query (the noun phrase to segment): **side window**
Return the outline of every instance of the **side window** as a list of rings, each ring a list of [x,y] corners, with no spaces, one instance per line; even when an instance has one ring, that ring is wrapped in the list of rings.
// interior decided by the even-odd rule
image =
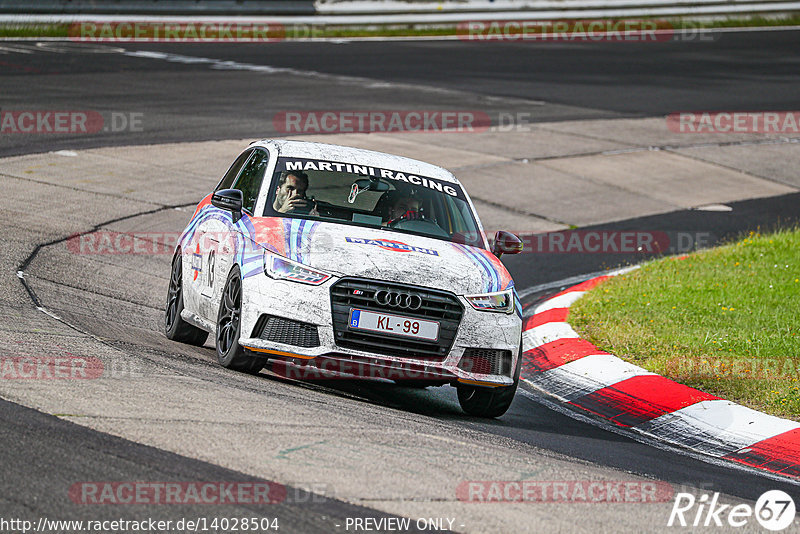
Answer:
[[[215,190],[216,191],[223,189],[230,189],[240,170],[251,154],[252,154],[253,150],[247,150],[240,155],[234,162],[224,176]]]
[[[241,190],[243,194],[243,208],[250,213],[254,213],[254,209],[267,166],[268,160],[268,154],[260,150],[256,150],[251,158],[244,167],[238,179],[234,184],[233,188]]]

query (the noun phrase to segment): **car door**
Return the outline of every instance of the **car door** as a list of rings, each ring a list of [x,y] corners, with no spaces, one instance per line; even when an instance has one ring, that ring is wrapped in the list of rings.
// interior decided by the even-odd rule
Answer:
[[[219,242],[225,242],[224,236],[230,233],[230,226],[226,221],[230,216],[218,208],[209,205],[204,210],[189,246],[184,249],[184,280],[188,281],[184,295],[185,306],[205,320],[215,325],[218,305],[218,299],[214,295],[219,292],[217,287],[219,270],[218,265]],[[232,187],[240,175],[243,168],[252,156],[254,149],[248,149],[238,156],[216,187],[215,191]]]
[[[219,300],[230,270],[238,260],[244,257],[242,253],[245,247],[250,250],[257,246],[252,240],[250,229],[252,225],[249,219],[255,215],[255,209],[269,160],[268,153],[262,149],[255,149],[230,188],[242,191],[243,200],[242,215],[240,219],[230,216],[230,212],[224,212],[224,216],[210,221],[209,244],[210,251],[209,268],[209,285],[206,290],[210,301],[213,305],[209,310],[212,314],[208,319],[215,322]]]

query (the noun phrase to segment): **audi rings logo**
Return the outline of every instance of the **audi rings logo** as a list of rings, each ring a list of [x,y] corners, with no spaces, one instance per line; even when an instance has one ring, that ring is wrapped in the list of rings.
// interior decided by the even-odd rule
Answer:
[[[386,306],[411,310],[418,310],[422,304],[422,298],[418,295],[384,290],[380,290],[375,293],[373,300],[378,304],[382,306]]]

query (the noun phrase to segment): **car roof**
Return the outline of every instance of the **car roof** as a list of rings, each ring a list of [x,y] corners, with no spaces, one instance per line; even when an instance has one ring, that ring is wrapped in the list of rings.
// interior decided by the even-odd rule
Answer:
[[[452,183],[459,184],[459,182],[451,172],[441,167],[410,158],[370,150],[323,143],[302,141],[271,139],[264,139],[252,143],[251,146],[271,147],[277,150],[280,156],[326,160],[344,163],[350,163],[388,169],[421,176],[433,178]]]

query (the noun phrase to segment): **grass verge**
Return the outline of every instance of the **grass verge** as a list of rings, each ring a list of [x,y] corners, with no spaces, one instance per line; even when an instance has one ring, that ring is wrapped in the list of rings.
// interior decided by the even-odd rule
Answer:
[[[775,415],[800,421],[800,228],[765,234],[752,233],[742,241],[682,257],[670,257],[646,263],[639,270],[609,280],[589,292],[571,307],[569,322],[582,337],[625,360],[682,383],[749,407]]]
[[[454,24],[423,23],[425,24],[341,25],[311,25],[287,26],[284,33],[278,40],[289,40],[313,38],[326,38],[397,37],[421,37],[454,36],[459,35],[458,26]],[[766,16],[756,15],[740,17],[733,17],[705,20],[681,19],[656,19],[675,29],[694,30],[706,28],[731,28],[793,26],[800,26],[800,12],[786,15]],[[34,38],[39,37],[68,38],[74,35],[75,30],[71,23],[0,23],[0,38]],[[502,12],[497,15],[497,20],[506,20]],[[470,21],[469,14],[464,14],[464,21]],[[646,20],[648,17],[639,17],[632,20]]]

